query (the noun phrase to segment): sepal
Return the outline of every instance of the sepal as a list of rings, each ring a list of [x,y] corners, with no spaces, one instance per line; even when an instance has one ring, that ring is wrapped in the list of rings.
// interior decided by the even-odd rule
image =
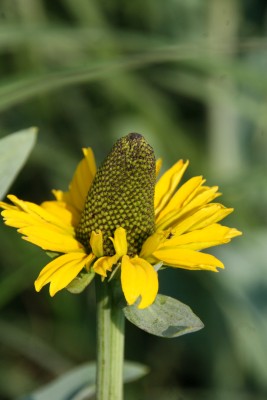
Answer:
[[[82,292],[92,281],[95,275],[96,274],[92,271],[88,272],[82,272],[75,278],[70,283],[66,288],[70,293],[74,294],[78,294]]]

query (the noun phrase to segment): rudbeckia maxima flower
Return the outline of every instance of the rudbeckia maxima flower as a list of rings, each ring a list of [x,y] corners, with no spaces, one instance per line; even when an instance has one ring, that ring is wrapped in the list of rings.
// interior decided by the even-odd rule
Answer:
[[[109,168],[109,175],[100,168],[98,174],[93,153],[90,147],[83,149],[83,158],[77,166],[68,191],[53,190],[55,200],[46,201],[39,205],[18,199],[14,194],[6,196],[14,204],[0,203],[4,220],[7,225],[17,228],[23,239],[32,243],[47,251],[59,254],[43,268],[35,282],[36,291],[40,291],[46,284],[50,283],[50,295],[54,296],[57,292],[68,286],[82,271],[93,271],[101,276],[102,280],[120,277],[122,289],[127,303],[132,306],[139,299],[138,308],[145,308],[152,304],[158,292],[158,271],[162,265],[191,270],[208,270],[216,272],[218,268],[224,268],[223,263],[214,256],[201,251],[210,247],[228,243],[232,238],[241,234],[238,230],[221,225],[220,221],[234,210],[214,201],[220,194],[217,186],[207,187],[202,176],[196,176],[181,184],[181,180],[188,165],[188,161],[179,160],[153,184],[153,175],[158,176],[161,166],[161,160],[153,163],[153,155],[150,147],[142,136],[137,134],[130,134],[118,142],[120,146],[106,164]],[[130,144],[130,149],[135,151],[133,161],[128,165],[126,175],[120,171],[113,179],[109,178],[117,167],[117,160],[126,160],[122,144]],[[149,165],[150,171],[146,171],[149,181],[138,195],[138,185],[144,184],[139,173],[134,175],[136,168]],[[99,198],[98,208],[93,209],[87,208],[91,191],[95,194],[91,196],[93,207]],[[147,149],[151,160],[150,164],[146,161]],[[104,196],[101,192],[104,184],[107,189]],[[145,152],[141,155],[140,145]],[[131,185],[131,177],[136,180]],[[139,165],[135,164],[137,155]],[[117,179],[121,180],[117,188]],[[115,192],[113,198],[109,194]],[[111,219],[113,225],[108,225]]]

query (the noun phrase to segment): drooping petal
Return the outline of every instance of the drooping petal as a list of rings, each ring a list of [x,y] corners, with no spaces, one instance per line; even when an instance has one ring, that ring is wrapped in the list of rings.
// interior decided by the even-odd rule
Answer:
[[[163,261],[163,263],[170,266],[175,267],[186,269],[197,270],[210,270],[216,272],[218,268],[224,268],[223,263],[215,257],[209,254],[203,253],[189,249],[173,248],[166,248],[162,249],[159,249],[152,254],[159,260]]]
[[[66,287],[79,273],[86,265],[90,264],[94,258],[94,254],[87,255],[83,253],[68,253],[70,254],[65,254],[56,258],[43,268],[35,282],[35,289],[39,292],[46,284],[50,283],[50,295],[53,296],[60,290]]]
[[[142,309],[147,307],[151,305],[154,301],[158,291],[158,278],[157,273],[154,269],[148,262],[141,258],[137,257],[130,259],[129,256],[123,256],[122,260],[121,269],[121,279],[122,289],[124,293],[127,303],[130,305],[134,304],[140,295],[141,296],[141,300],[137,307]]]
[[[120,227],[116,229],[114,233],[114,239],[111,237],[109,238],[113,243],[116,254],[118,258],[122,257],[122,256],[127,254],[127,244],[126,231],[124,228]]]
[[[142,298],[140,304],[139,302],[138,308],[142,309],[147,307],[151,305],[154,301],[158,292],[158,275],[154,268],[152,267],[150,263],[139,257],[134,257],[133,262],[135,267],[139,268],[140,272],[142,269],[142,273],[144,277],[144,279],[141,293],[140,294]]]
[[[131,262],[129,257],[125,255],[122,259],[121,272],[121,283],[123,292],[127,302],[130,305],[134,304],[140,294],[140,291],[138,283],[138,279],[137,270]]]
[[[115,256],[105,256],[98,259],[96,261],[93,266],[93,268],[94,272],[102,276],[103,277],[107,277],[107,271],[111,271],[114,264],[115,265],[117,263],[118,259],[117,255],[113,255]]]
[[[92,249],[92,250],[96,257],[101,257],[104,255],[103,248],[103,235],[101,231],[101,230],[96,231],[98,232],[92,231],[90,239],[90,245]]]
[[[164,173],[157,183],[155,189],[155,203],[154,201],[155,209],[155,213],[156,217],[168,202],[173,194],[183,175],[189,163],[187,160],[184,164],[183,160],[180,160],[175,164],[168,170]]]

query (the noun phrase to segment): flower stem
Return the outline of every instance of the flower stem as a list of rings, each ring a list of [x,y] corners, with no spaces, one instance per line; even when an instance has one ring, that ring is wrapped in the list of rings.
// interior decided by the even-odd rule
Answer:
[[[101,282],[100,278],[96,277],[97,321],[97,365],[96,388],[96,400],[123,400],[123,371],[124,349],[124,315],[122,309],[118,305],[116,301],[116,282]]]

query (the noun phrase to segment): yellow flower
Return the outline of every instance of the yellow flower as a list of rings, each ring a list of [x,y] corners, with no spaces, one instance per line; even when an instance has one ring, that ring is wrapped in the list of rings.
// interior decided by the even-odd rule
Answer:
[[[110,246],[114,248],[113,254],[105,253],[104,232],[98,229],[91,231],[86,243],[78,240],[77,230],[85,205],[86,199],[96,173],[96,167],[92,149],[83,149],[84,159],[79,163],[67,192],[53,191],[56,200],[44,202],[40,205],[20,200],[14,195],[7,196],[13,205],[1,201],[2,215],[7,225],[17,228],[22,238],[48,251],[60,254],[44,267],[35,282],[36,291],[40,291],[43,286],[49,283],[51,296],[69,285],[82,270],[98,273],[104,279],[111,279],[120,273],[121,285],[127,304],[132,305],[140,298],[138,308],[145,308],[152,304],[158,292],[158,271],[163,264],[168,266],[196,270],[209,270],[214,271],[224,267],[222,262],[212,255],[199,251],[207,248],[229,242],[232,238],[241,234],[238,230],[221,225],[217,223],[234,210],[212,201],[219,196],[218,187],[209,187],[204,185],[205,181],[201,176],[193,177],[177,189],[189,163],[181,160],[163,174],[156,184],[154,200],[155,220],[155,229],[143,242],[138,255],[128,251],[130,245],[127,239],[127,228],[118,225],[113,233],[113,237],[109,237]],[[156,163],[157,175],[160,169],[161,160]]]

